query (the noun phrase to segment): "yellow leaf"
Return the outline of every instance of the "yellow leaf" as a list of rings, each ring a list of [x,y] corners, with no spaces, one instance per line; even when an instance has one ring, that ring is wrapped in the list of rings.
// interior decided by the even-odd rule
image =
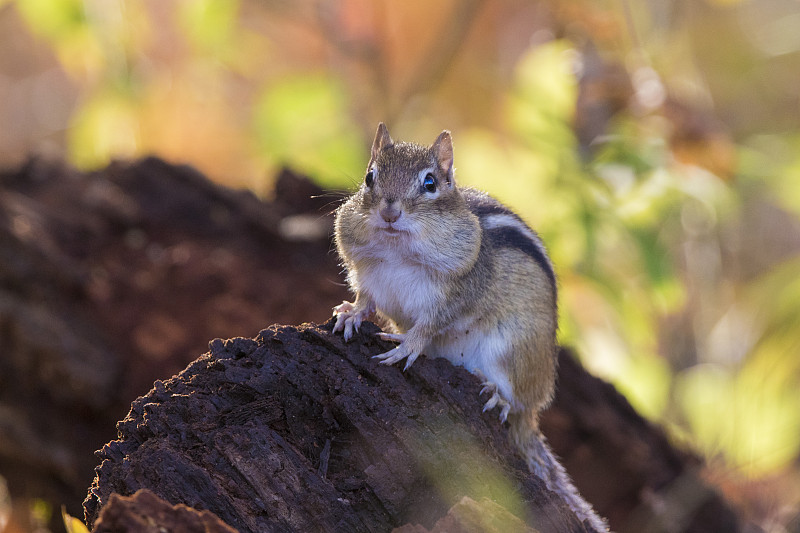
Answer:
[[[67,513],[65,508],[66,507],[62,506],[62,517],[67,533],[89,533],[88,529],[80,519],[73,517]]]

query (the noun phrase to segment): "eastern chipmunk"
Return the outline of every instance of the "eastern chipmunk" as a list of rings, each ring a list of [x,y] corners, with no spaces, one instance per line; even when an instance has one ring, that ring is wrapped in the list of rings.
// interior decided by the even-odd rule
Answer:
[[[393,141],[383,122],[378,127],[364,181],[356,193],[336,210],[335,242],[347,273],[347,279],[356,302],[344,302],[333,310],[337,318],[333,331],[341,331],[348,341],[366,317],[376,311],[387,320],[393,331],[378,336],[400,344],[386,353],[374,356],[386,365],[405,360],[406,370],[422,352],[428,357],[442,357],[480,376],[491,395],[483,410],[500,407],[500,420],[510,420],[512,440],[524,455],[532,472],[544,480],[550,489],[562,495],[580,518],[601,532],[608,527],[578,493],[550,451],[538,426],[538,414],[553,398],[556,367],[557,291],[554,270],[541,239],[511,210],[481,191],[455,186],[453,148],[450,132],[444,130],[430,147]]]

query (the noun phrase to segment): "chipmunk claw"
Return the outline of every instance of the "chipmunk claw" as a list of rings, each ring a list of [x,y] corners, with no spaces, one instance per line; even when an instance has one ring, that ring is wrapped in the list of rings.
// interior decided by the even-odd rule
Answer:
[[[379,332],[375,335],[382,340],[392,342],[398,342],[400,344],[388,352],[374,356],[373,358],[381,359],[380,363],[390,365],[400,361],[405,358],[406,362],[403,371],[408,369],[418,357],[419,353],[413,353],[403,342],[406,338],[407,334],[399,334],[384,332]]]
[[[381,364],[390,365],[394,364],[404,359],[407,359],[403,371],[407,370],[417,358],[419,354],[412,351],[405,345],[401,343],[400,345],[385,353],[373,356],[373,359],[379,359]]]
[[[369,305],[364,308],[360,308],[348,301],[343,301],[341,304],[333,308],[333,314],[337,319],[332,331],[334,334],[342,330],[345,342],[349,342],[352,338],[354,334],[358,332],[363,320],[371,314],[374,310],[374,305]]]
[[[500,414],[499,416],[501,423],[506,422],[511,406],[511,404],[501,396],[497,390],[497,384],[490,382],[483,382],[484,386],[480,392],[480,396],[487,392],[491,392],[492,394],[488,401],[484,405],[482,412],[488,411],[498,406],[500,407]]]
[[[395,342],[402,343],[406,336],[405,334],[398,334],[383,332],[379,332],[375,335],[382,340],[391,342]]]
[[[483,381],[482,383],[483,387],[478,395],[482,395],[490,391],[493,395],[497,395],[497,386],[495,383],[488,381]],[[485,376],[478,370],[476,373],[481,380],[486,380]],[[495,403],[492,406],[487,408],[485,406],[484,411],[494,407]],[[491,397],[488,403],[492,401]]]

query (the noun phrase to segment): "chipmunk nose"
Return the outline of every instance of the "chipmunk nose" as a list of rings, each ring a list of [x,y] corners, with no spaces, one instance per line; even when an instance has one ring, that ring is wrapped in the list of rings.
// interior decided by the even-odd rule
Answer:
[[[379,213],[383,220],[388,223],[393,223],[397,221],[403,212],[395,202],[387,202],[386,205],[382,206]]]

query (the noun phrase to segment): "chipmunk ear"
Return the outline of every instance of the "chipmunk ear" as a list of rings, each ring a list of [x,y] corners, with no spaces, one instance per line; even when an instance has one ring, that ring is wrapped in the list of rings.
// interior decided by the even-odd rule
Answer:
[[[453,162],[453,146],[450,132],[445,129],[437,138],[433,144],[432,148],[438,167],[447,177],[447,182],[452,185],[454,181],[453,178],[454,171]]]
[[[378,155],[382,149],[393,144],[393,141],[390,136],[388,129],[385,124],[383,122],[379,123],[375,139],[372,146],[371,153],[371,157],[373,161],[377,159]]]

